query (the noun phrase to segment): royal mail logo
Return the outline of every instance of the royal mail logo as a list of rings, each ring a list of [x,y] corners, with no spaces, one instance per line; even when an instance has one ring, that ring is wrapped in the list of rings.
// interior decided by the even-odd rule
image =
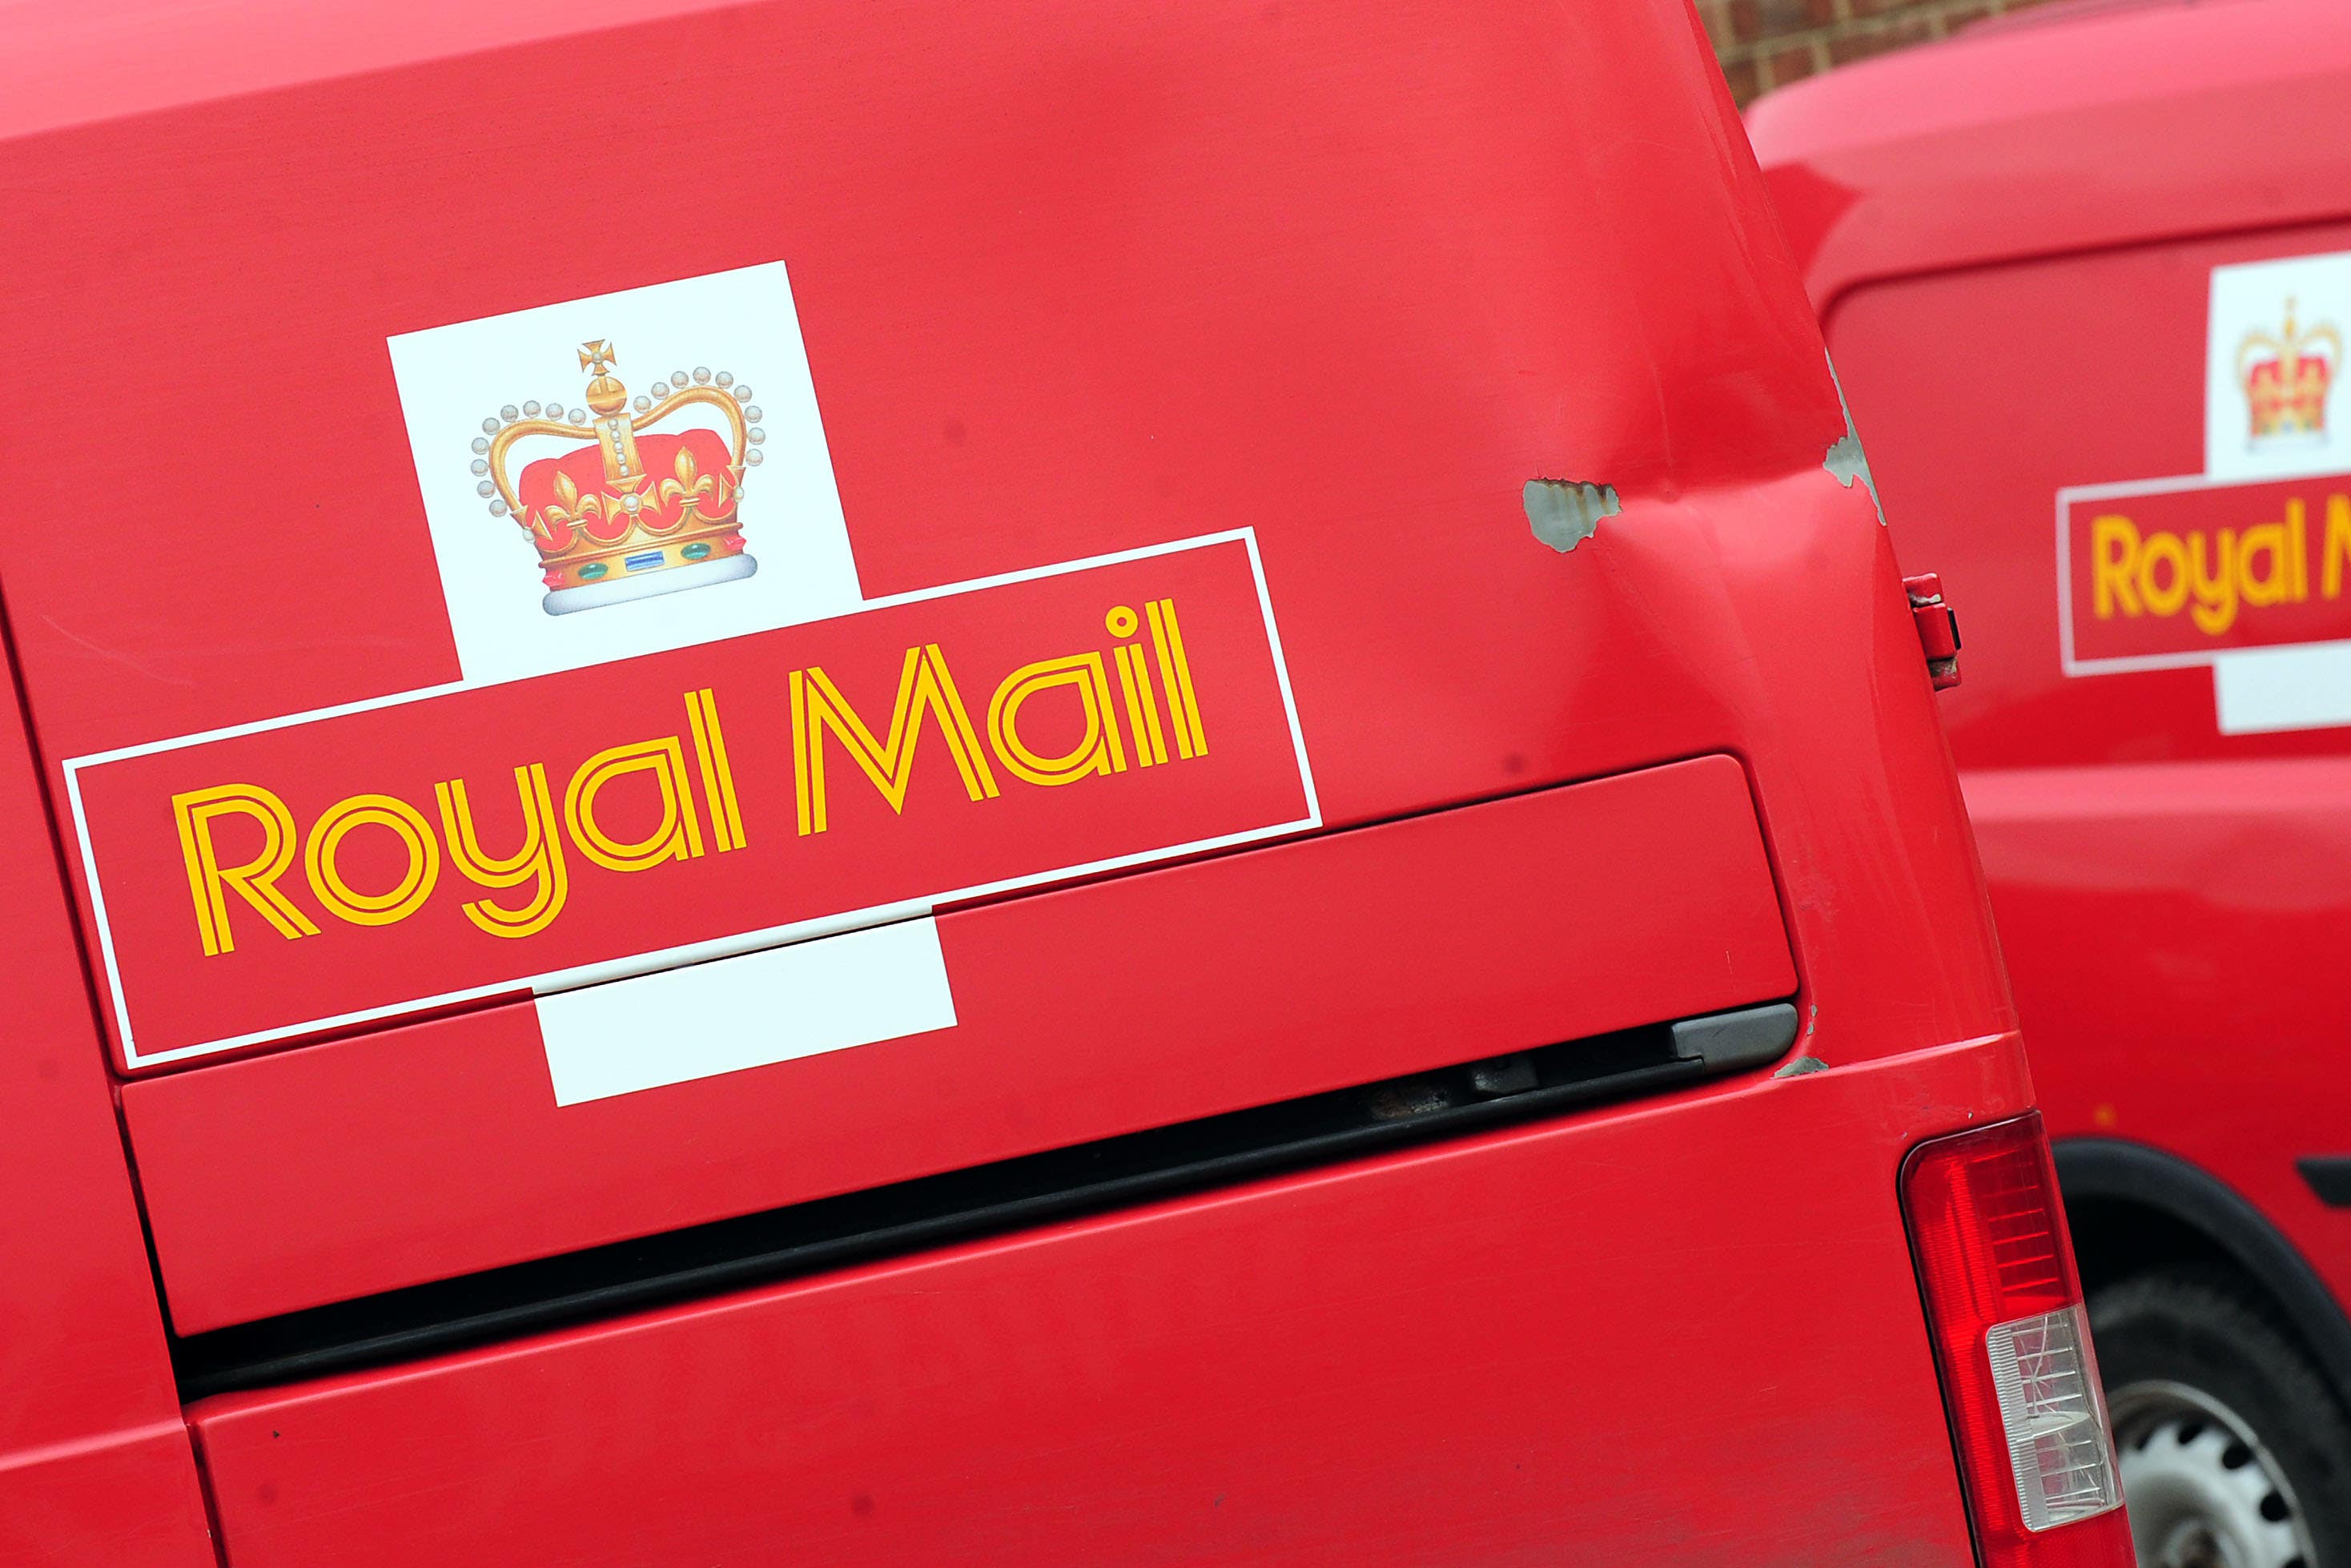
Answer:
[[[850,612],[864,602],[787,272],[780,261],[403,333],[388,342],[458,664],[466,682],[477,685],[594,665]],[[572,392],[549,384],[578,361]],[[546,402],[520,396],[534,388],[557,393]]]
[[[1314,829],[1321,820],[1253,533],[1227,532],[869,601],[861,592],[785,268],[779,262],[433,328],[388,341],[462,678],[452,684],[68,760],[64,778],[122,1062],[129,1067],[360,1028],[478,1001],[522,998],[870,927],[924,928],[935,975],[937,935],[917,917],[958,902]],[[578,359],[580,400],[490,402],[540,377],[554,349]],[[697,363],[696,346],[726,343],[726,369]],[[943,974],[926,1019],[953,1019]],[[659,371],[623,373],[622,348]],[[632,1082],[671,1081],[637,1061]]]
[[[2351,572],[2351,479],[2333,442],[2331,402],[2343,369],[2342,314],[2351,304],[2351,252],[2283,256],[2214,267],[2210,275],[2205,330],[2201,476],[2070,487],[2056,496],[2060,655],[2067,674],[2096,674],[2208,664],[2213,670],[2215,727],[2224,736],[2351,723],[2341,692],[2341,645],[2351,642],[2346,572]]]
[[[727,371],[680,370],[633,399],[613,370],[618,358],[610,340],[598,339],[579,347],[580,368],[590,372],[582,408],[526,402],[483,419],[471,467],[491,515],[517,522],[537,548],[548,613],[559,615],[749,577],[758,570],[737,515],[747,470],[761,463],[765,432],[750,389]],[[672,415],[715,410],[725,432],[692,427],[655,433]],[[510,470],[517,453],[553,440],[575,443],[567,451],[528,462],[517,478]]]
[[[2351,638],[2351,475],[2256,483],[2196,477],[2073,487],[2058,495],[2059,591],[2064,665],[2069,674],[2201,664],[2231,649],[2323,643]]]
[[[656,968],[902,917],[956,901],[1305,830],[1321,822],[1253,537],[1244,531],[869,602],[852,614],[531,679],[433,691],[73,760],[65,770],[125,1062],[133,1066]]]
[[[2256,449],[2284,444],[2323,444],[2326,440],[2328,402],[2344,353],[2341,336],[2332,324],[2321,322],[2305,329],[2297,326],[2295,300],[2285,300],[2282,326],[2276,329],[2256,329],[2243,335],[2236,353],[2236,375],[2245,401],[2248,444]]]

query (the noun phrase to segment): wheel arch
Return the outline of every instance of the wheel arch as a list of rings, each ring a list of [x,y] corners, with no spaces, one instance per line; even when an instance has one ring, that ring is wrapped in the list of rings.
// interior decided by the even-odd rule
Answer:
[[[2177,1155],[2126,1140],[2074,1137],[2055,1143],[2055,1162],[2086,1290],[2172,1261],[2218,1261],[2232,1267],[2261,1291],[2321,1364],[2338,1396],[2351,1402],[2351,1320],[2307,1260],[2260,1210],[2216,1176]]]

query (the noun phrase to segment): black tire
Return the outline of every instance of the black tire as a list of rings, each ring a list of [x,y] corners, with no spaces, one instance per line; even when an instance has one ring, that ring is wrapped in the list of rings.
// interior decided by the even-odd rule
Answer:
[[[2150,1445],[2166,1442],[2180,1445],[2180,1463],[2192,1465],[2183,1445],[2204,1426],[2226,1435],[2226,1418],[2202,1423],[2174,1402],[2167,1410],[2165,1385],[2190,1390],[2235,1420],[2251,1443],[2204,1437],[2203,1450],[2229,1469],[2231,1485],[2250,1486],[2264,1520],[2297,1519],[2308,1540],[2308,1568],[2351,1568],[2351,1422],[2317,1366],[2254,1292],[2222,1270],[2193,1268],[2148,1272],[2102,1290],[2088,1302],[2094,1344],[2115,1416],[2126,1484],[2167,1462]],[[2154,1548],[2144,1530],[2155,1526],[2152,1507],[2133,1523],[2143,1554]],[[2142,1479],[2135,1484],[2152,1502],[2154,1483]],[[2283,1485],[2257,1486],[2255,1476]]]

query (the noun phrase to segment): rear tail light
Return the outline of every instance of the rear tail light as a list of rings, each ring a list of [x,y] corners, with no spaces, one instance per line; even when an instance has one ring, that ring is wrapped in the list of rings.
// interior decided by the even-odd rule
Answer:
[[[2037,1113],[1921,1145],[1907,1161],[1900,1182],[1976,1538],[1984,1568],[2131,1568],[2134,1559],[2098,1374],[2048,1145]]]

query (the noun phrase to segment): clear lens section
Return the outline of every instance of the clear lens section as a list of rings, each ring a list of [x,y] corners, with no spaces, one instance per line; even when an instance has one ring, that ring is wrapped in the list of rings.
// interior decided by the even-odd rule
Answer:
[[[1995,1325],[1985,1339],[2023,1521],[2029,1531],[2040,1531],[2101,1513],[2116,1507],[2120,1500],[2104,1405],[2082,1308],[2076,1305]]]

